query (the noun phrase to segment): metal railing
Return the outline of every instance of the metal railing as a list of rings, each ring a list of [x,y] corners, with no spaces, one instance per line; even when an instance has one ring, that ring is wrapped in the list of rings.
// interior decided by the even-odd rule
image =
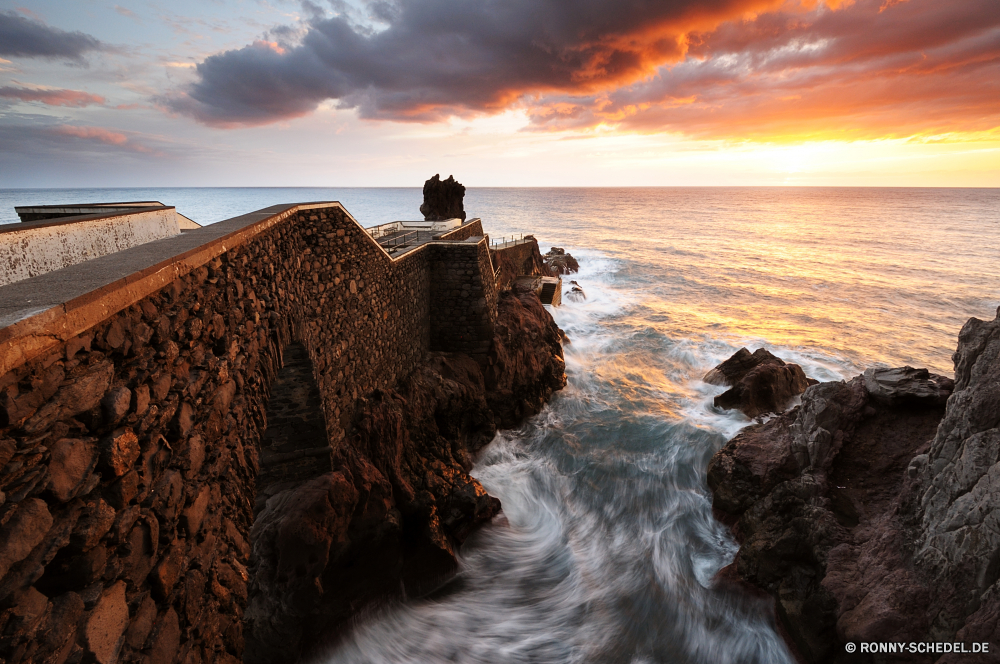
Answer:
[[[376,240],[387,235],[399,231],[402,227],[399,222],[390,222],[365,229],[371,237]]]
[[[492,247],[495,248],[505,246],[509,244],[514,245],[520,244],[524,242],[524,235],[523,233],[516,235],[504,236],[497,240],[492,241]]]
[[[384,235],[379,239],[375,240],[389,253],[392,253],[407,246],[418,238],[419,233],[416,230],[396,235]]]

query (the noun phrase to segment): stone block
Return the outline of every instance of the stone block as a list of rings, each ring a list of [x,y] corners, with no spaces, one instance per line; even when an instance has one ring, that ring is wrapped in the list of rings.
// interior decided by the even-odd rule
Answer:
[[[79,377],[64,383],[59,389],[55,396],[26,421],[22,428],[29,434],[36,434],[46,430],[58,420],[76,416],[97,406],[109,387],[113,374],[113,364],[108,361],[102,361],[87,369],[85,373]]]
[[[156,617],[157,611],[156,603],[149,595],[145,595],[139,605],[125,635],[125,641],[128,646],[136,650],[140,650],[145,643],[154,625]]]
[[[125,631],[129,623],[129,613],[125,598],[125,582],[118,581],[102,593],[95,607],[87,619],[84,635],[85,649],[100,664],[110,664],[116,662]]]
[[[114,509],[102,499],[98,499],[87,504],[81,517],[77,522],[71,537],[71,544],[76,548],[82,551],[86,551],[93,547],[109,532],[115,521],[116,513]]]
[[[104,496],[112,506],[119,510],[125,508],[138,495],[139,489],[139,478],[137,473],[133,470],[126,473],[106,489]]]
[[[175,539],[161,560],[156,566],[150,576],[151,587],[155,598],[160,601],[166,600],[170,595],[184,568],[186,545],[185,541]]]
[[[95,467],[97,458],[97,447],[92,439],[72,439],[64,438],[55,442],[50,449],[50,458],[48,466],[49,480],[48,490],[60,501],[67,502],[76,496],[85,485]]]
[[[137,416],[142,416],[148,408],[150,401],[150,390],[149,386],[144,384],[137,387],[133,393],[131,407],[134,412]]]
[[[125,387],[120,387],[112,390],[105,395],[101,401],[102,408],[106,418],[110,422],[115,423],[122,419],[127,413],[131,404],[132,398],[131,390]]]
[[[114,477],[120,477],[131,470],[139,456],[139,439],[130,428],[116,429],[116,430],[101,440],[100,444],[101,454],[101,470],[109,473]]]
[[[193,538],[200,530],[205,514],[210,502],[211,491],[209,486],[203,486],[192,503],[183,510],[181,520],[182,525],[186,530],[189,538]]]
[[[144,651],[142,660],[143,664],[173,664],[180,645],[181,631],[178,617],[176,611],[172,608],[167,608],[157,621],[157,628],[148,649]]]

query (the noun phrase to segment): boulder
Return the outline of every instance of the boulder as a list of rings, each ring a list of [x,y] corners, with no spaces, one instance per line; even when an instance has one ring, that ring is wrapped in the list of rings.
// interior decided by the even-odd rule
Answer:
[[[914,405],[928,405],[943,406],[954,389],[954,381],[944,376],[929,373],[928,369],[917,369],[907,366],[899,368],[880,369],[870,368],[863,373],[865,386],[872,398],[888,405],[910,403]]]
[[[747,427],[712,458],[707,476],[718,515],[732,525],[741,546],[735,565],[741,579],[770,593],[790,642],[806,661],[840,661],[846,643],[892,640],[907,642],[997,642],[1000,611],[1000,511],[1000,310],[995,321],[970,320],[961,330],[955,361],[955,381],[912,367],[870,370],[848,382],[822,383],[805,391],[801,406],[764,423]],[[979,659],[963,654],[913,657],[904,661],[945,663],[995,660],[993,653]]]
[[[586,300],[586,296],[584,291],[581,287],[577,286],[573,286],[570,290],[566,292],[565,296],[568,300],[576,302],[581,302]]]
[[[706,374],[703,380],[711,384],[732,386],[730,390],[715,398],[714,405],[726,409],[738,409],[751,418],[765,414],[779,412],[788,406],[792,399],[817,382],[806,377],[802,369],[798,365],[786,363],[762,347],[752,354],[745,348],[741,348],[734,355]]]
[[[450,176],[442,182],[438,173],[425,182],[423,189],[424,202],[419,208],[426,221],[437,221],[455,218],[465,220],[464,201],[465,187]]]
[[[564,248],[556,247],[551,247],[549,252],[544,255],[544,261],[550,272],[554,276],[579,272],[579,264],[573,256],[565,252]]]

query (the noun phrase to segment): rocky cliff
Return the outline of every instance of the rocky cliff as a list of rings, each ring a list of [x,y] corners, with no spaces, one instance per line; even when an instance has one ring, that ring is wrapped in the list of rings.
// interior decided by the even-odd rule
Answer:
[[[350,443],[341,448],[331,472],[272,496],[254,523],[250,594],[247,612],[246,662],[288,662],[331,641],[366,606],[400,594],[425,592],[455,567],[455,550],[475,527],[493,517],[501,507],[470,474],[474,454],[491,440],[499,427],[509,427],[538,412],[553,392],[566,384],[559,330],[534,293],[505,293],[499,299],[495,341],[488,355],[475,358],[459,353],[434,353],[394,389],[373,392],[362,399],[353,420]]]
[[[718,516],[731,524],[742,546],[733,565],[722,576],[738,578],[771,594],[791,647],[804,662],[905,661],[909,662],[1000,662],[1000,353],[1000,312],[992,323],[971,319],[961,330],[955,361],[955,381],[913,368],[870,370],[848,382],[822,383],[808,388],[800,406],[769,421],[746,428],[713,457],[707,474]],[[991,654],[933,654],[873,655],[845,652],[847,642],[929,642],[990,642]]]

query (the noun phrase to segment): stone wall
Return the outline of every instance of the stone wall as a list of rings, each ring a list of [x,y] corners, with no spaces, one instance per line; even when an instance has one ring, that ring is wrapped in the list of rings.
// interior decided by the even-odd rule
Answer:
[[[430,334],[432,350],[451,350],[473,354],[487,353],[493,338],[496,317],[497,293],[486,239],[471,237],[467,242],[434,245],[430,270]]]
[[[438,240],[459,241],[463,241],[472,237],[484,236],[482,224],[480,219],[476,218],[464,223],[457,228],[437,236]]]
[[[273,208],[0,289],[0,345],[0,647],[5,662],[52,661],[234,662],[242,659],[251,529],[269,393],[282,365],[282,350],[300,343],[312,364],[330,448],[342,447],[358,396],[392,386],[412,371],[431,346],[482,352],[496,315],[497,297],[485,241],[427,245],[393,261],[337,204]],[[53,287],[74,292],[56,297]]]
[[[548,276],[552,274],[545,265],[534,236],[525,236],[523,242],[491,250],[494,266],[499,269],[500,274],[496,281],[497,288],[502,290],[510,288],[517,277],[526,275],[539,276]]]

